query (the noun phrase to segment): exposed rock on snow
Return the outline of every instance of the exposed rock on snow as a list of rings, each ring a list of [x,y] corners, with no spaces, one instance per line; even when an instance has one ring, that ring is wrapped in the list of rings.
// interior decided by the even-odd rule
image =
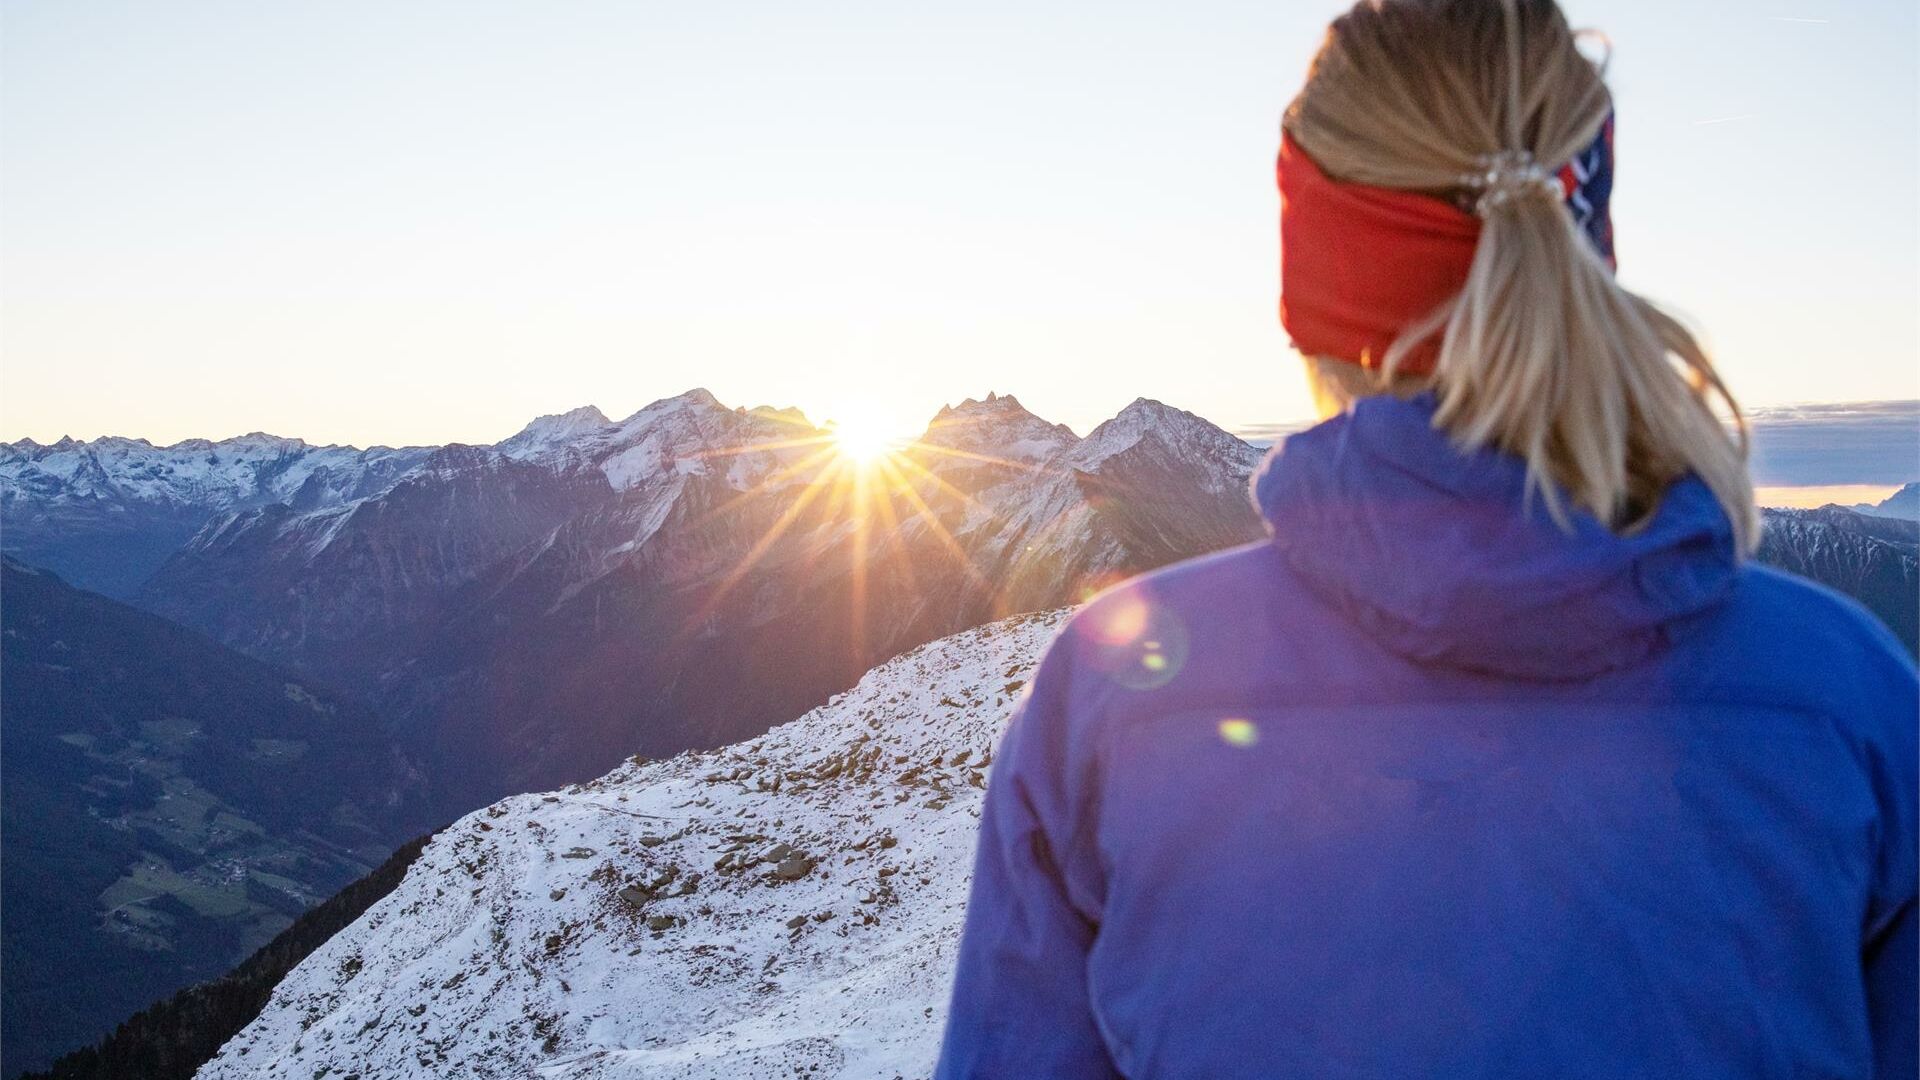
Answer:
[[[1810,510],[1764,509],[1762,542],[1757,554],[1761,561],[1820,582],[1862,602],[1888,625],[1910,650],[1920,649],[1920,523],[1892,516],[1867,516],[1834,505]]]
[[[1010,618],[918,648],[872,671],[848,694],[748,743],[653,763],[630,764],[589,785],[507,799],[465,817],[433,840],[400,888],[292,971],[261,1015],[199,1073],[206,1080],[283,1076],[635,1078],[925,1077],[933,1065],[968,882],[979,804],[993,750],[1015,696],[1064,613]]]

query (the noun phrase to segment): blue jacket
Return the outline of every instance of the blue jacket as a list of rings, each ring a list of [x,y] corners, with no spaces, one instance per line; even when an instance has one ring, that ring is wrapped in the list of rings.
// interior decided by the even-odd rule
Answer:
[[[1521,463],[1498,452],[1461,453],[1431,427],[1431,401],[1380,398],[1287,441],[1268,458],[1253,486],[1273,539],[1167,568],[1114,589],[1077,612],[1045,657],[994,761],[938,1077],[1202,1078],[1621,1077],[1914,1077],[1916,1070],[1916,676],[1903,648],[1858,605],[1813,585],[1737,559],[1727,519],[1697,480],[1676,483],[1647,527],[1623,537],[1576,513],[1570,534],[1527,499]]]

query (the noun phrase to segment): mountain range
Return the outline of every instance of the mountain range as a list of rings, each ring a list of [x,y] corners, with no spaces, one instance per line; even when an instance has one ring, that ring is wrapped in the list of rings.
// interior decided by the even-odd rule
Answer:
[[[496,445],[353,449],[257,435],[160,447],[129,439],[0,445],[0,546],[49,570],[8,563],[9,693],[23,664],[62,664],[14,649],[14,618],[37,609],[99,611],[87,646],[94,673],[139,670],[141,701],[216,692],[234,717],[206,708],[132,722],[112,693],[84,695],[34,738],[52,737],[70,785],[8,785],[8,825],[76,812],[118,820],[125,808],[89,803],[101,769],[191,776],[195,737],[229,725],[241,756],[286,737],[308,746],[276,797],[311,808],[344,789],[354,804],[406,806],[353,841],[265,825],[260,868],[280,844],[353,853],[351,863],[315,860],[269,919],[250,908],[244,931],[219,931],[226,963],[413,831],[521,791],[562,790],[632,759],[620,776],[674,776],[685,751],[726,753],[853,685],[876,664],[941,638],[943,662],[963,669],[968,640],[990,654],[1019,621],[968,639],[970,629],[1025,612],[1057,609],[1120,577],[1264,535],[1244,491],[1262,452],[1197,416],[1142,398],[1082,438],[996,393],[940,410],[919,439],[864,469],[835,452],[830,433],[791,409],[729,408],[697,389],[613,421],[592,407],[540,418]],[[1839,507],[1766,512],[1762,558],[1862,599],[1913,647],[1920,628],[1920,523],[1901,519],[1899,496],[1868,515]],[[273,805],[197,803],[165,829],[121,827],[121,842],[66,851],[74,871],[36,904],[63,905],[79,938],[112,934],[116,881],[164,861],[175,870],[219,862],[223,815],[263,822]],[[110,1001],[87,989],[42,1048],[57,1048],[218,965],[185,949]],[[343,718],[337,742],[254,732],[248,723],[305,731],[280,702],[321,701]],[[807,765],[760,773],[759,783],[812,785]],[[979,760],[991,723],[944,749]],[[176,658],[168,670],[146,664],[161,626]],[[12,882],[58,878],[9,861]],[[12,758],[19,719],[9,696],[6,736]],[[10,974],[18,926],[10,906],[6,930]],[[1010,673],[984,707],[1013,693]]]
[[[661,755],[745,738],[849,685],[875,663],[915,645],[1007,614],[1057,606],[1118,577],[1262,535],[1243,490],[1261,452],[1194,415],[1141,399],[1082,438],[998,394],[941,410],[922,437],[872,473],[855,470],[797,410],[727,408],[702,389],[656,402],[616,423],[592,408],[540,418],[498,445],[355,451],[257,437],[156,448],[123,440],[10,447],[0,459],[0,508],[11,550],[374,705],[439,782],[450,815],[504,794],[593,776],[631,753]],[[99,553],[118,544],[150,567],[135,585],[130,570],[101,571]],[[197,513],[200,526],[160,557]]]

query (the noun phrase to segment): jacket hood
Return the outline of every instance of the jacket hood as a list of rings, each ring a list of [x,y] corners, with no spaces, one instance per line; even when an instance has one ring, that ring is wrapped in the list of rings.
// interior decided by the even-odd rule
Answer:
[[[1410,399],[1367,397],[1348,413],[1287,439],[1271,451],[1253,478],[1254,497],[1276,543],[1299,576],[1385,646],[1416,661],[1523,678],[1585,678],[1648,657],[1679,631],[1683,622],[1724,602],[1734,585],[1738,561],[1732,526],[1708,488],[1691,475],[1670,486],[1652,520],[1629,535],[1616,534],[1591,515],[1568,505],[1569,528],[1553,521],[1538,493],[1529,498],[1523,461],[1493,449],[1463,451],[1433,425],[1435,399],[1429,394]]]

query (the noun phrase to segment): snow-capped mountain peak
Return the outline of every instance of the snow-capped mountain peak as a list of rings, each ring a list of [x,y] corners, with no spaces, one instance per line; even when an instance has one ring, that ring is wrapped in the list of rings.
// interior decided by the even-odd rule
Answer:
[[[517,433],[496,445],[500,451],[514,458],[535,457],[557,446],[609,427],[612,422],[595,406],[587,405],[559,414],[543,415],[530,422]]]
[[[730,485],[742,491],[800,452],[793,444],[809,435],[821,435],[795,410],[729,409],[703,387],[653,402],[594,437],[586,451],[617,490],[627,490],[650,479],[716,471],[727,474]],[[753,449],[764,442],[766,449]]]
[[[1199,416],[1150,398],[1138,397],[1115,416],[1094,429],[1066,455],[1065,463],[1084,472],[1097,471],[1105,462],[1148,441],[1156,443],[1174,458],[1191,463],[1211,463],[1244,480],[1258,464],[1262,452]]]
[[[1014,396],[989,392],[984,400],[966,399],[956,406],[943,405],[919,440],[923,446],[980,454],[986,453],[1003,460],[1035,462],[1045,460],[1078,442],[1078,437],[1064,425],[1051,423],[1028,411]]]
[[[662,416],[689,409],[726,411],[724,407],[710,391],[704,388],[697,387],[679,394],[653,401],[619,422],[621,428],[626,429]]]

